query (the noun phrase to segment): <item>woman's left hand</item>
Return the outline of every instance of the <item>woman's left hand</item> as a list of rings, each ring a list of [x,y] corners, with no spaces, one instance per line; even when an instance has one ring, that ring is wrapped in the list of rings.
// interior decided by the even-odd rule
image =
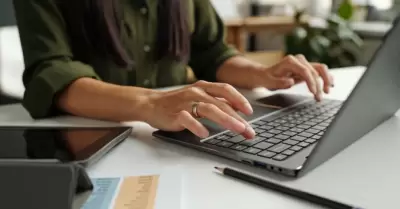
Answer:
[[[327,66],[323,64],[317,63],[309,63],[303,55],[298,55],[296,56],[289,56],[285,57],[282,61],[275,65],[266,69],[261,72],[262,86],[270,90],[287,89],[301,82],[305,82],[310,90],[314,95],[317,101],[320,101],[322,97],[322,92],[329,93],[331,87],[335,86],[334,85],[333,77],[329,74]],[[322,85],[319,78],[322,78],[323,83]]]

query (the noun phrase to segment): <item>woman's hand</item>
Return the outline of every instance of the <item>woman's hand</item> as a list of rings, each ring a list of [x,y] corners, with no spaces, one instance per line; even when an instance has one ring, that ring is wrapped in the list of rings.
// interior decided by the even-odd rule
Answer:
[[[149,113],[146,122],[155,128],[167,131],[179,131],[187,129],[201,138],[205,138],[209,135],[208,131],[195,117],[203,117],[210,120],[227,129],[240,134],[249,139],[254,137],[254,131],[244,119],[239,116],[236,110],[241,112],[247,115],[252,114],[252,108],[249,102],[234,88],[227,84],[200,81],[185,88],[167,92],[159,92],[149,96]]]
[[[259,72],[261,75],[257,76],[262,79],[259,82],[262,86],[270,90],[287,89],[298,83],[302,82],[306,82],[309,89],[315,96],[316,100],[320,101],[322,96],[322,88],[325,93],[329,93],[331,87],[335,86],[334,85],[333,77],[329,74],[327,66],[323,64],[317,63],[309,63],[303,55],[298,55],[296,56],[289,56],[285,57],[282,61],[275,65]],[[320,80],[320,76],[323,81],[323,88],[320,81]]]

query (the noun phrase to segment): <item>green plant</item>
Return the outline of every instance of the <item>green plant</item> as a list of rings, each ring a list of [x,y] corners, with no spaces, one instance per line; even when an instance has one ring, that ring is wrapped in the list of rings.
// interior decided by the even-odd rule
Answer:
[[[290,54],[294,55],[298,54],[302,54],[310,61],[323,63],[327,65],[331,68],[355,65],[357,61],[357,55],[360,51],[363,44],[362,39],[349,27],[348,22],[338,15],[336,14],[332,14],[324,20],[326,21],[326,27],[313,27],[309,24],[301,21],[304,15],[304,11],[298,11],[295,16],[295,20],[297,25],[285,38],[286,50],[286,54]]]

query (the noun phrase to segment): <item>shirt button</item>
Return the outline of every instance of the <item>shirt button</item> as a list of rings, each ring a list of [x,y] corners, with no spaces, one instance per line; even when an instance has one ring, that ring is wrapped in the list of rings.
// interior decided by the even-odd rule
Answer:
[[[145,79],[143,83],[145,86],[149,86],[150,84],[150,80],[146,79]]]
[[[147,8],[144,7],[140,9],[141,13],[144,15],[148,14],[147,13]]]
[[[151,48],[149,45],[145,45],[144,48],[145,53],[146,52],[150,52]]]

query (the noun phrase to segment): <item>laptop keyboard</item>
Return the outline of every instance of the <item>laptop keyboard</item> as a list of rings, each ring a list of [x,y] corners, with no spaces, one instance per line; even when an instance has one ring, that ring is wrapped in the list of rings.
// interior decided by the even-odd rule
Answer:
[[[277,118],[263,118],[250,124],[256,132],[256,137],[251,140],[246,139],[242,136],[232,132],[227,132],[206,141],[205,143],[231,149],[236,151],[259,156],[270,159],[280,161],[285,160],[296,153],[310,146],[315,143],[321,138],[332,121],[334,117],[343,103],[336,101],[327,100],[319,103],[311,102],[296,107],[288,113]]]

